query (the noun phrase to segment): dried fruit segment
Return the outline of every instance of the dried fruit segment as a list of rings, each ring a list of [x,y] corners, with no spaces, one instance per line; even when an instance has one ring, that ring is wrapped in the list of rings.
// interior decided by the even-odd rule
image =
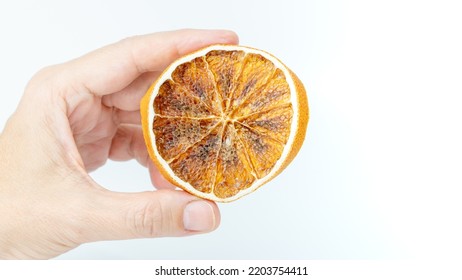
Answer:
[[[251,128],[260,134],[267,136],[280,142],[281,143],[285,144],[289,138],[292,118],[293,116],[293,110],[291,105],[289,103],[283,107],[279,107],[265,112],[256,113],[249,116],[245,118],[240,119],[239,122],[246,126]]]
[[[243,64],[245,53],[242,51],[230,51],[219,50],[215,51],[211,51],[205,55],[208,65],[209,69],[213,74],[216,85],[217,90],[223,102],[222,107],[225,108],[223,111],[228,108],[231,100],[233,91],[239,82],[238,80]]]
[[[217,126],[212,132],[199,142],[180,155],[169,164],[175,174],[184,181],[187,182],[198,191],[206,193],[210,193],[213,189],[214,179],[216,176],[216,167],[217,157],[221,143],[221,136],[222,128]]]
[[[251,164],[247,160],[243,145],[239,140],[233,125],[229,123],[225,127],[217,163],[216,183],[213,191],[215,195],[220,198],[225,198],[233,196],[240,191],[249,187],[256,179],[253,173]]]
[[[268,174],[274,166],[277,161],[281,157],[283,150],[284,146],[277,141],[267,136],[261,134],[249,128],[238,123],[235,123],[235,127],[239,138],[243,144],[244,148],[248,155],[258,178],[262,178]]]
[[[172,74],[172,78],[174,82],[184,87],[187,91],[200,100],[216,115],[221,115],[221,98],[216,91],[213,75],[208,69],[207,63],[203,57],[199,57],[178,66]]]
[[[155,116],[153,124],[153,131],[156,138],[156,145],[160,155],[167,161],[169,161],[179,154],[185,152],[190,147],[203,138],[217,125],[218,121],[217,119],[199,119],[177,118],[170,118]]]
[[[238,118],[244,116],[263,111],[273,108],[284,106],[290,103],[290,99],[291,95],[289,86],[286,80],[284,73],[278,68],[275,73],[264,87],[256,94],[251,95],[246,101],[246,102],[239,107],[239,109],[234,112],[234,116]]]
[[[244,64],[239,77],[239,81],[233,93],[230,108],[227,110],[231,112],[233,111],[240,110],[240,106],[252,95],[259,94],[261,89],[266,85],[276,69],[273,63],[262,56],[258,54],[247,54],[245,58]]]
[[[154,112],[159,115],[166,116],[191,117],[191,118],[208,117],[212,114],[212,111],[197,97],[190,94],[182,87],[170,80],[166,80],[159,88],[159,92],[154,101]]]

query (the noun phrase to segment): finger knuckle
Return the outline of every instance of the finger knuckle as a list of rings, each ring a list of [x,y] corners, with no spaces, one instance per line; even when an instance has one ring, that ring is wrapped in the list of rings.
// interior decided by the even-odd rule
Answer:
[[[130,35],[132,36],[128,36],[120,40],[120,42],[125,43],[131,44],[133,42],[131,41],[138,40],[136,39],[141,37],[141,35]]]
[[[29,83],[29,85],[33,85],[37,84],[42,83],[45,81],[48,82],[55,78],[56,74],[59,73],[59,65],[51,65],[42,68],[38,71],[36,72],[32,78]]]
[[[163,217],[164,215],[164,211],[160,203],[156,200],[149,200],[140,207],[135,210],[131,215],[130,219],[133,226],[132,227],[136,236],[145,237],[156,237],[161,236],[163,231],[164,225],[164,221]]]

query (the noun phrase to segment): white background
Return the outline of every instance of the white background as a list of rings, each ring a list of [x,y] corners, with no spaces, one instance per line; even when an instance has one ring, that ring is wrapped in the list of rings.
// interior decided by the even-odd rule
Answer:
[[[296,72],[308,90],[311,115],[306,142],[294,162],[278,177],[253,194],[230,204],[221,204],[222,224],[218,230],[208,235],[190,237],[101,242],[83,245],[59,258],[67,259],[384,259],[433,257],[442,258],[460,258],[462,250],[461,236],[462,190],[462,12],[460,1],[413,1],[409,0],[373,1],[348,0],[290,1],[139,1],[77,1],[73,2],[44,0],[40,1],[1,1],[0,6],[0,129],[15,108],[27,81],[41,67],[71,59],[99,47],[132,35],[181,28],[225,28],[235,30],[240,36],[241,44],[266,50],[276,55]],[[151,190],[147,172],[134,162],[110,163],[92,174],[96,181],[110,189],[121,191]]]

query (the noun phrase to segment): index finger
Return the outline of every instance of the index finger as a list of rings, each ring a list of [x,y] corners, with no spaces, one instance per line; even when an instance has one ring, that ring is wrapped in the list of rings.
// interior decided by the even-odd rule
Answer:
[[[100,96],[105,95],[119,91],[126,87],[139,76],[146,72],[161,71],[177,58],[193,51],[212,44],[237,44],[238,38],[234,32],[225,30],[201,30],[185,29],[175,31],[156,33],[131,37],[111,45],[104,47],[75,60],[69,62],[72,66],[67,69],[73,69],[70,74],[76,88],[82,87],[94,94]]]

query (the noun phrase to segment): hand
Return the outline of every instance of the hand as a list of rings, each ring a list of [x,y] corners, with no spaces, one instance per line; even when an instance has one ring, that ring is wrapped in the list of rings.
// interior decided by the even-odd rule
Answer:
[[[0,138],[0,258],[50,258],[63,253],[84,243],[93,241],[166,236],[183,236],[212,231],[219,225],[220,217],[216,204],[177,190],[165,180],[151,163],[144,142],[140,125],[139,101],[153,81],[167,65],[180,56],[214,43],[237,44],[237,35],[228,31],[182,30],[129,38],[95,51],[73,61],[45,68],[37,73],[28,84],[18,108],[8,121]],[[160,190],[140,193],[117,193],[109,191],[92,180],[88,172],[102,166],[107,159],[118,160],[135,159],[149,169],[152,182]]]

